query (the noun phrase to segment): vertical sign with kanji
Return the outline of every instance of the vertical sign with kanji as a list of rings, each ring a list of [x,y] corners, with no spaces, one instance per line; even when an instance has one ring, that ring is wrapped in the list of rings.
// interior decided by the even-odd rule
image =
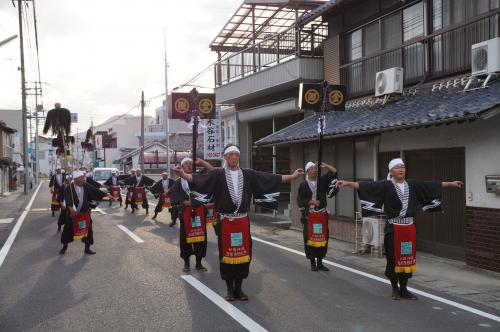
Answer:
[[[220,107],[216,107],[215,112],[215,118],[203,120],[205,128],[203,137],[204,141],[204,160],[213,160],[222,159],[222,147],[221,130]]]
[[[103,147],[102,135],[97,135],[93,136],[95,137],[95,147],[99,149]]]

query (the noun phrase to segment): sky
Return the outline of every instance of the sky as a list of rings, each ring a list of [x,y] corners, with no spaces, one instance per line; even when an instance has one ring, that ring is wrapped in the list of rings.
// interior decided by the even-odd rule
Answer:
[[[36,0],[41,79],[43,86],[43,104],[46,111],[52,109],[55,102],[59,102],[71,111],[79,114],[79,121],[72,129],[86,130],[93,119],[94,124],[99,124],[114,115],[123,114],[139,103],[141,91],[145,92],[145,100],[165,92],[164,63],[165,31],[169,66],[168,79],[169,89],[185,83],[217,59],[217,54],[209,50],[209,44],[240,5],[243,0],[134,0]],[[19,38],[0,47],[0,109],[21,109],[21,91]],[[26,82],[33,82],[39,78],[36,69],[36,53],[31,3],[28,11],[29,25],[24,27],[25,39],[25,56]],[[0,41],[19,33],[18,13],[11,0],[0,0]],[[209,72],[194,83],[206,87],[213,87],[213,72]],[[145,114],[154,114],[154,109],[161,106],[162,98],[151,99]],[[34,109],[35,103],[33,96],[28,98],[28,108]],[[137,108],[130,113],[136,115],[141,113]],[[33,87],[33,83],[28,83],[28,87]]]

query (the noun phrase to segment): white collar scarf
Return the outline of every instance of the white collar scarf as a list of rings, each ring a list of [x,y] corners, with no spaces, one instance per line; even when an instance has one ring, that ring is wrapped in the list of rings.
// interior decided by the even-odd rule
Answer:
[[[405,217],[407,212],[409,199],[409,188],[408,184],[405,180],[404,183],[404,191],[401,190],[400,186],[396,183],[394,179],[390,179],[395,189],[399,199],[402,203],[402,207],[400,213],[400,217]]]
[[[242,202],[243,190],[243,174],[242,170],[238,167],[238,179],[237,188],[235,191],[235,185],[232,180],[231,171],[226,167],[224,167],[225,175],[228,188],[231,198],[231,199],[236,206],[235,214],[236,213],[237,213],[240,207]]]
[[[185,193],[189,196],[190,196],[190,190],[189,186],[188,181],[183,178],[181,178],[181,186]]]

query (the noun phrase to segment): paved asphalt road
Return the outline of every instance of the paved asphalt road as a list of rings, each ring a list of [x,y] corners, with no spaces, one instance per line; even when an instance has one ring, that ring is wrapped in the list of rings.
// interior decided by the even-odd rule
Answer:
[[[110,208],[107,203],[100,203],[100,211],[93,212],[96,256],[84,256],[82,242],[72,242],[64,256],[57,254],[60,247],[60,234],[56,233],[56,221],[46,209],[49,202],[48,186],[46,181],[36,196],[13,245],[0,269],[0,331],[245,331],[244,322],[256,323],[268,331],[441,331],[500,331],[500,322],[421,296],[418,301],[392,301],[389,297],[389,285],[334,267],[327,273],[309,272],[307,260],[300,255],[254,240],[254,253],[250,276],[243,285],[250,298],[249,302],[234,302],[224,311],[184,279],[178,245],[178,227],[169,228],[167,213],[160,214],[159,220],[155,222],[141,210],[134,215],[115,204]],[[209,228],[209,247],[205,264],[209,272],[192,271],[190,275],[216,293],[223,295],[226,288],[218,272],[216,239],[213,230]],[[145,242],[138,243],[116,225],[123,225]],[[500,313],[487,311],[497,317]]]

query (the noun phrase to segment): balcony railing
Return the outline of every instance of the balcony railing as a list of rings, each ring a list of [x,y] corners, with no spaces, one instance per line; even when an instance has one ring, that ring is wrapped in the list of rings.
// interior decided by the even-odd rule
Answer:
[[[313,25],[307,29],[298,29],[294,26],[278,34],[270,36],[262,41],[243,50],[237,53],[232,54],[225,58],[215,63],[214,68],[216,86],[220,86],[260,71],[286,61],[295,57],[323,57],[323,42],[327,37],[327,26],[322,24],[320,25]]]
[[[341,82],[347,86],[349,96],[354,97],[373,94],[375,86],[375,76],[377,72],[393,67],[404,67],[404,84],[411,84],[426,80],[463,72],[470,70],[471,66],[471,46],[476,43],[494,38],[499,36],[499,16],[500,10],[495,10],[463,23],[451,26],[438,30],[427,36],[420,37],[405,43],[395,48],[381,51],[369,56],[355,60],[340,67]]]

